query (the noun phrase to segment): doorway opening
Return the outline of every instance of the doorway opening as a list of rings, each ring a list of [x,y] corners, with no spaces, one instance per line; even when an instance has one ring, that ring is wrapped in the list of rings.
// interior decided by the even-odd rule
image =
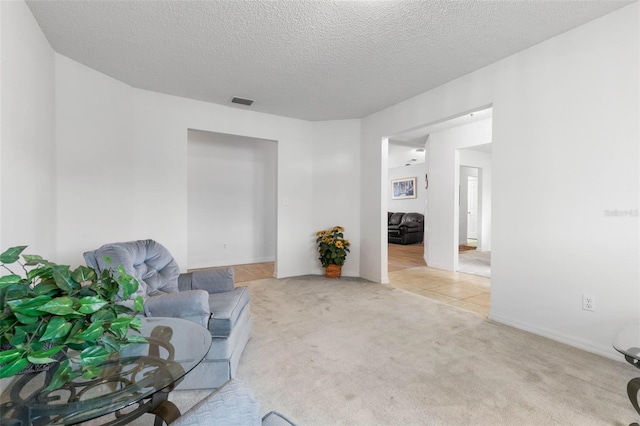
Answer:
[[[488,209],[483,209],[485,203],[490,203],[490,199],[486,199],[490,192],[483,190],[483,169],[478,167],[464,166],[460,165],[459,198],[458,255],[458,266],[456,271],[486,277],[491,277],[491,266],[490,251],[486,250],[487,246],[484,241],[490,235],[483,235],[490,231],[489,226],[483,226],[483,212],[487,213]]]
[[[188,134],[188,160],[187,191],[188,217],[187,266],[189,270],[202,269],[219,266],[234,266],[237,281],[266,275],[273,278],[275,271],[276,254],[277,194],[277,151],[278,145],[276,141],[249,137],[189,129]]]
[[[425,168],[425,145],[428,135],[415,135],[407,134],[388,140],[388,174],[389,184],[388,219],[387,226],[394,224],[398,226],[397,220],[404,214],[422,215],[422,228],[418,238],[413,231],[410,239],[408,235],[401,238],[396,234],[388,240],[387,262],[389,272],[427,265],[424,259],[424,219],[426,194],[424,190]],[[410,196],[400,196],[392,191],[399,185],[407,182],[411,183],[412,190]]]
[[[403,178],[418,176],[418,198],[422,192],[424,198],[419,206],[424,211],[424,243],[421,249],[422,259],[414,252],[408,267],[403,270],[397,268],[398,251],[394,245],[387,244],[387,267],[389,282],[392,286],[402,288],[436,300],[464,308],[488,317],[490,302],[490,279],[487,274],[474,275],[458,273],[460,264],[464,267],[465,261],[460,262],[459,247],[464,245],[468,252],[481,253],[490,247],[491,222],[490,197],[491,167],[490,152],[491,148],[492,108],[487,107],[447,120],[384,138],[382,144],[388,143],[388,166],[383,174],[389,182],[387,186],[387,210],[391,213],[393,204],[390,192],[393,168],[392,149],[399,141],[419,141],[424,144],[425,161],[419,173],[404,174]],[[460,165],[476,171],[472,178],[465,177],[464,207],[465,219],[463,233],[459,230],[460,206]],[[400,169],[410,171],[416,161],[397,165]],[[470,185],[472,190],[470,195],[467,189]]]

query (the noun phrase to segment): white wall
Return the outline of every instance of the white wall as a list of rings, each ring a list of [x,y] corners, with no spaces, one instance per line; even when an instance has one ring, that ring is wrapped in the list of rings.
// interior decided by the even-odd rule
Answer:
[[[491,251],[492,233],[492,179],[493,175],[492,160],[492,154],[465,149],[459,151],[460,166],[465,166],[479,168],[479,184],[480,190],[479,197],[481,204],[479,213],[478,246],[477,250],[485,252]]]
[[[276,206],[277,142],[209,132],[188,131],[188,268],[197,268],[274,261],[276,248]]]
[[[422,163],[388,169],[388,211],[393,212],[412,212],[425,213],[426,194],[425,185],[425,179],[426,163]],[[416,198],[410,199],[393,200],[392,195],[391,182],[396,179],[407,178],[416,177]]]
[[[360,276],[360,252],[359,199],[361,191],[368,191],[374,184],[360,180],[359,148],[360,128],[360,120],[342,120],[338,121],[316,122],[312,123],[313,129],[313,175],[311,191],[313,195],[312,203],[313,219],[313,232],[305,235],[313,244],[311,252],[304,254],[311,259],[310,266],[313,274],[323,274],[315,243],[315,232],[323,229],[327,229],[337,225],[345,228],[345,238],[351,242],[350,252],[342,269],[343,276]]]
[[[312,237],[318,226],[318,218],[333,217],[340,211],[339,219],[354,242],[355,255],[349,259],[345,273],[358,275],[358,203],[352,200],[360,191],[358,152],[359,122],[354,120],[314,123],[201,102],[132,88],[62,56],[57,55],[56,67],[58,120],[57,133],[59,142],[58,159],[62,166],[59,175],[60,204],[58,249],[61,257],[69,262],[81,262],[81,253],[106,242],[144,238],[151,238],[165,244],[183,270],[188,264],[188,129],[278,141],[276,276],[281,277],[311,274],[315,257],[315,242]],[[314,177],[314,170],[332,169],[328,185],[339,206],[315,201],[314,189],[322,197],[325,191]],[[80,193],[92,195],[96,200],[81,206],[72,202]],[[334,156],[341,156],[341,168],[324,161]],[[314,158],[311,153],[324,151],[326,155]]]
[[[460,149],[467,147],[492,143],[492,119],[487,119],[460,126],[431,134],[427,143],[427,172],[429,176],[429,188],[427,192],[427,213],[425,223],[425,255],[427,264],[433,267],[453,271],[457,270],[458,252],[459,209]]]
[[[639,178],[638,173],[639,28],[640,14],[636,3],[366,118],[362,125],[362,180],[382,182],[379,191],[363,191],[361,228],[369,231],[362,234],[361,276],[384,282],[388,273],[380,255],[386,255],[382,223],[387,207],[381,188],[386,190],[385,137],[488,106],[493,105],[492,301],[491,318],[599,353],[618,358],[611,347],[612,336],[626,322],[639,318],[639,240],[638,217],[606,217],[605,209],[638,209]],[[595,296],[598,308],[596,312],[582,311],[581,304],[582,292]],[[430,173],[430,192],[434,182]]]
[[[17,245],[28,245],[27,253],[36,253],[56,261],[56,165],[55,161],[54,54],[42,32],[25,3],[21,2],[0,2],[0,47],[1,89],[0,178],[0,250]]]
[[[133,194],[135,158],[133,131],[133,107],[130,87],[116,80],[60,55],[56,54],[56,131],[57,149],[56,153],[58,194],[57,225],[58,232],[57,251],[61,261],[73,264],[84,264],[82,253],[110,242],[149,238],[145,233],[138,232],[132,221],[134,205],[139,202],[148,203],[147,196],[137,200]]]

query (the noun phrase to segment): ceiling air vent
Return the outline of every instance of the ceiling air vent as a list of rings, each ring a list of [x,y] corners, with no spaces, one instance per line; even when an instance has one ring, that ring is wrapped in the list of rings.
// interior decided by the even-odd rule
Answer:
[[[231,99],[231,103],[239,104],[247,106],[251,106],[254,101],[254,100],[247,99],[238,97],[234,97]]]

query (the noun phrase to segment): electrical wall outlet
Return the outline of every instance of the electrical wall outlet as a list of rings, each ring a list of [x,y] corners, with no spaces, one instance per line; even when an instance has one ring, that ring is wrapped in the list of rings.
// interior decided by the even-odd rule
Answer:
[[[595,301],[593,296],[585,294],[583,294],[582,302],[582,306],[583,310],[591,311],[595,311]]]

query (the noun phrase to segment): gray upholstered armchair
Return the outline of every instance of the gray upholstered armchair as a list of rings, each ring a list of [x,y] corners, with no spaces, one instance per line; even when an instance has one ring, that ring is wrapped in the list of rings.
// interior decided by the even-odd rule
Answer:
[[[233,269],[229,267],[215,268],[180,275],[179,267],[167,249],[154,240],[141,240],[136,241],[106,244],[95,250],[84,253],[85,260],[89,266],[99,271],[111,266],[104,259],[110,257],[112,268],[120,265],[140,282],[138,291],[132,298],[140,294],[145,300],[145,315],[157,317],[175,317],[187,319],[199,323],[208,329],[213,337],[210,351],[201,364],[186,376],[178,389],[201,389],[218,388],[235,376],[240,357],[251,335],[251,319],[248,287],[235,287]]]

